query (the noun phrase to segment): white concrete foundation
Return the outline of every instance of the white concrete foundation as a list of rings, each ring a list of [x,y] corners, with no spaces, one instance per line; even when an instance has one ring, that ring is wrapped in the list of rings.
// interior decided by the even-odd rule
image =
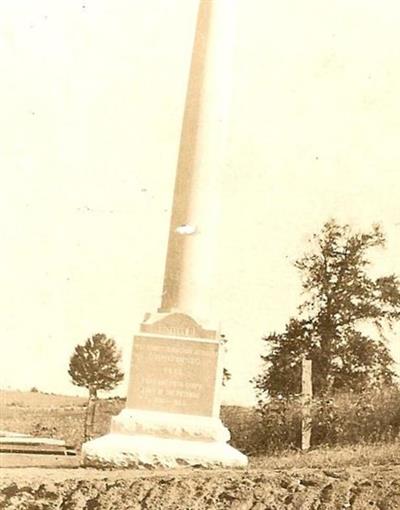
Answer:
[[[82,448],[83,461],[85,466],[107,468],[155,468],[159,467],[172,468],[187,466],[198,466],[207,468],[220,467],[246,467],[248,458],[224,442],[207,442],[172,439],[141,435],[130,436],[111,433],[84,444]]]
[[[83,464],[86,466],[116,468],[155,468],[159,467],[172,468],[187,466],[198,466],[207,468],[220,467],[245,467],[247,463],[247,457],[228,445],[229,432],[222,424],[219,419],[169,413],[148,412],[125,409],[118,416],[113,418],[111,428],[111,433],[83,444],[82,449]]]
[[[126,408],[116,416],[112,418],[110,433],[130,435],[150,435],[156,437],[202,441],[211,442],[209,441],[225,442],[229,441],[230,437],[229,430],[224,426],[219,418],[183,414],[136,410]]]

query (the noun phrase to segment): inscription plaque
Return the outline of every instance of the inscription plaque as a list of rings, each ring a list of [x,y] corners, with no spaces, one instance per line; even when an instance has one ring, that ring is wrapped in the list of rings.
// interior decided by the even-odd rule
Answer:
[[[162,317],[157,316],[153,317],[150,313],[145,317],[145,321],[141,325],[141,332],[148,333],[169,335],[181,337],[187,337],[215,339],[215,331],[202,328],[196,321],[186,314],[176,312]]]
[[[199,341],[181,338],[161,337],[146,335],[139,335],[134,338],[131,371],[130,389],[127,402],[127,408],[204,416],[212,416],[215,390],[219,346],[218,342]]]

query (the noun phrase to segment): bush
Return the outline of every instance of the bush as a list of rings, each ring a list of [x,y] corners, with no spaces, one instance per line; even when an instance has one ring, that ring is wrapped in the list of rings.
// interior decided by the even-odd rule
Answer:
[[[321,400],[314,403],[313,410],[313,419],[312,440],[314,445],[325,444],[329,445],[362,443],[372,443],[392,441],[397,438],[400,430],[400,390],[394,387],[384,389],[380,391],[375,390],[361,394],[343,394],[329,400]]]
[[[363,443],[378,443],[394,441],[398,437],[400,430],[400,390],[396,386],[358,394],[351,393],[334,395],[330,398],[315,399],[311,406],[312,424],[311,447],[349,445]],[[299,398],[293,397],[286,399],[273,398],[262,404],[252,413],[243,414],[225,409],[222,416],[232,435],[231,443],[246,454],[271,454],[300,448],[301,434],[302,404]]]
[[[263,437],[263,430],[261,427],[261,422],[259,413],[254,408],[250,408],[235,406],[223,406],[221,409],[221,420],[229,429],[231,436],[230,443],[236,448],[246,454],[251,454],[258,451],[258,438]]]
[[[57,428],[55,427],[51,427],[44,425],[41,423],[36,423],[33,427],[31,431],[31,435],[35,437],[57,438]]]

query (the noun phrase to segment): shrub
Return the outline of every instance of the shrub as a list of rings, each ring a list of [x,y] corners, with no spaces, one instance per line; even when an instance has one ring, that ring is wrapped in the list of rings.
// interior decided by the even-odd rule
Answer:
[[[398,437],[400,430],[400,389],[396,387],[388,387],[381,390],[373,390],[360,394],[350,393],[334,395],[330,398],[322,398],[314,400],[311,407],[312,423],[312,430],[311,443],[313,447],[324,446],[348,445],[362,443],[376,443],[393,441]],[[286,399],[273,398],[258,406],[259,419],[253,419],[252,426],[248,426],[249,431],[248,438],[251,451],[255,453],[275,453],[283,450],[300,448],[302,407],[299,399],[294,397]],[[237,437],[231,437],[236,442]]]
[[[51,427],[44,425],[41,423],[36,423],[33,427],[31,433],[32,436],[37,437],[42,437],[53,438],[57,437],[57,428],[55,427]]]
[[[387,388],[381,391],[376,390],[360,394],[342,394],[333,399],[316,401],[313,407],[313,445],[325,444],[329,445],[362,443],[371,443],[391,441],[397,437],[400,429],[400,392],[398,388]]]
[[[236,406],[223,406],[221,409],[221,419],[230,431],[231,437],[230,443],[241,451],[246,454],[251,454],[259,450],[259,438],[263,437],[261,426],[260,414],[253,408],[249,408]]]

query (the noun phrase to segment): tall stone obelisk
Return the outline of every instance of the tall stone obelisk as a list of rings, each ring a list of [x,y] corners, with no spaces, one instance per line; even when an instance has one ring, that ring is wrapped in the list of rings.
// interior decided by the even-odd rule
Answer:
[[[184,115],[176,177],[163,288],[161,311],[181,310],[212,323],[216,320],[211,292],[216,283],[216,253],[218,246],[220,195],[220,185],[225,155],[232,79],[233,40],[235,24],[235,0],[201,0],[199,10]]]
[[[235,0],[201,0],[199,8],[183,123],[175,185],[161,305],[157,312],[147,314],[133,343],[131,370],[126,408],[112,420],[110,434],[84,444],[81,451],[86,465],[135,467],[144,465],[171,467],[186,465],[241,467],[247,465],[247,458],[228,444],[230,434],[219,419],[224,347],[217,330],[202,327],[216,322],[211,289],[215,286],[220,197],[218,192],[227,134],[230,90]]]

